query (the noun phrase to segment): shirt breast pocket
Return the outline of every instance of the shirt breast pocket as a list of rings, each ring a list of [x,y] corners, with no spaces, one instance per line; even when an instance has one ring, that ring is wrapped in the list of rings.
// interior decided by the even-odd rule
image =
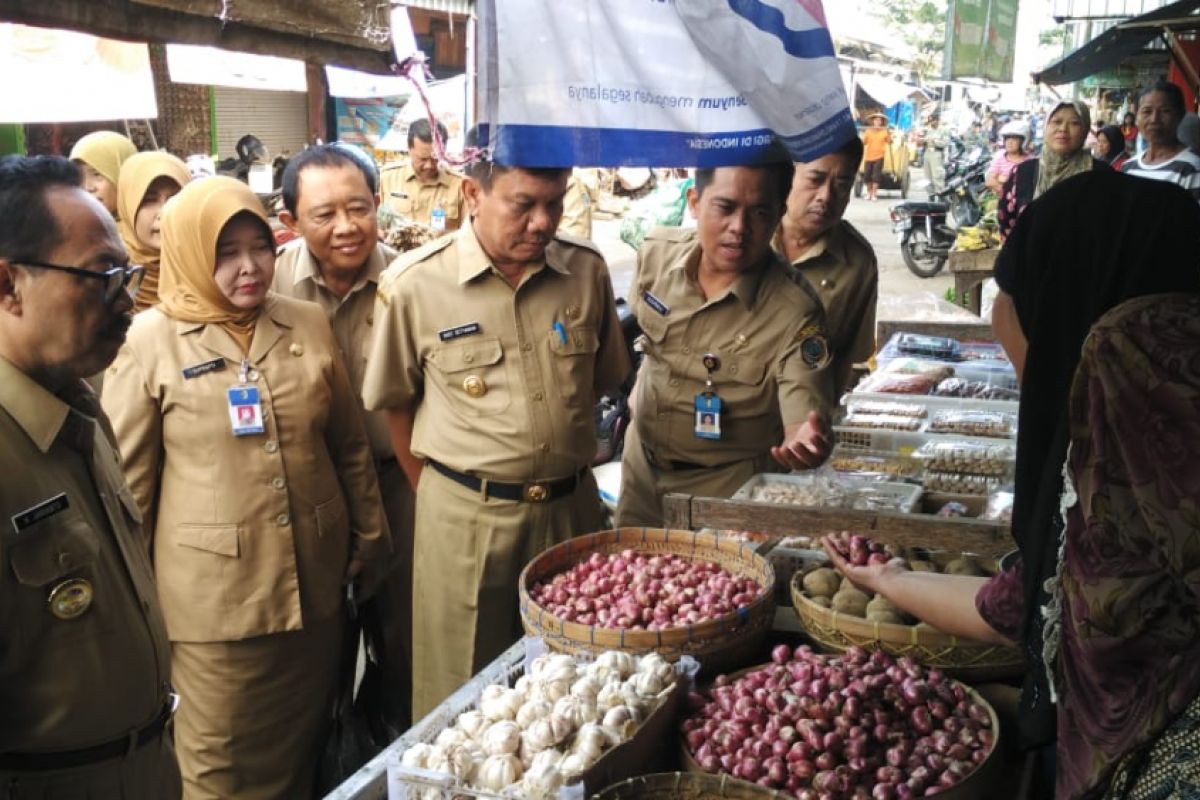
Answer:
[[[411,216],[415,205],[412,197],[398,192],[393,193],[391,197],[386,198],[386,202],[395,213],[406,216]]]
[[[438,373],[438,377],[451,404],[458,413],[468,416],[483,417],[497,415],[507,410],[511,403],[511,386],[502,346],[498,338],[469,338],[463,341],[444,344],[435,349],[431,362]]]
[[[22,638],[29,644],[39,646],[47,644],[72,641],[97,631],[97,625],[107,616],[104,611],[110,599],[107,595],[114,587],[99,584],[99,545],[96,533],[77,510],[69,509],[21,530],[8,545],[8,564],[16,583],[16,615],[22,630]]]
[[[750,419],[773,415],[778,407],[776,388],[766,382],[766,367],[762,361],[742,356],[726,358],[713,377],[717,392],[724,399],[729,419]]]
[[[595,359],[599,346],[598,332],[593,326],[581,326],[572,328],[563,328],[561,335],[557,329],[549,332],[555,383],[560,398],[570,405],[591,405],[594,392]]]

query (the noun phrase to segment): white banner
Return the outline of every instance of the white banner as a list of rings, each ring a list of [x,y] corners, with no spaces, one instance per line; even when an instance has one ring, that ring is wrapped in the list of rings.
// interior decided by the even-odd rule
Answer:
[[[168,70],[171,80],[176,83],[203,84],[261,90],[307,92],[307,79],[304,62],[294,59],[232,51],[205,46],[170,44],[166,46]]]
[[[0,123],[56,123],[127,119],[152,119],[157,117],[157,107],[147,45],[106,39],[76,32],[11,24],[0,24],[0,103]]]
[[[855,134],[848,104],[820,0],[526,0],[521,3],[481,0],[479,54],[481,126],[497,162],[530,166],[711,166],[750,163],[760,158],[776,135],[798,159],[807,160],[831,151]]]

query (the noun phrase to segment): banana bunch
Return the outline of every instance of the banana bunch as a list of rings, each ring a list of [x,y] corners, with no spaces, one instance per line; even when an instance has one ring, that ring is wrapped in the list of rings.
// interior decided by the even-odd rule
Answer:
[[[959,228],[955,243],[954,249],[960,251],[975,251],[1000,247],[999,235],[995,229],[984,226],[968,227]]]

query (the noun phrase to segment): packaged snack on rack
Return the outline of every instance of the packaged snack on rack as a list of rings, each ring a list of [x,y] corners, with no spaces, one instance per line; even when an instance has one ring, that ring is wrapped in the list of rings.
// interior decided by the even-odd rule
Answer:
[[[864,414],[848,413],[842,422],[844,426],[851,427],[916,432],[920,430],[923,424],[922,420],[917,418],[874,414]]]
[[[896,335],[896,348],[901,354],[929,357],[945,360],[958,360],[960,353],[960,345],[958,341],[950,338],[904,333],[900,333]]]
[[[906,492],[899,490],[895,484],[880,483],[876,485],[868,484],[861,485],[856,493],[851,506],[854,510],[873,511],[888,511],[902,513],[911,513],[920,499],[920,487],[912,486],[908,487],[910,491]]]
[[[1019,400],[1019,391],[1015,389],[994,385],[988,382],[968,380],[957,377],[945,379],[938,384],[932,392],[933,396],[991,400],[1015,401]]]
[[[1011,522],[1013,507],[1013,492],[1002,491],[993,493],[989,496],[987,506],[980,518],[984,520],[1006,522]]]
[[[919,404],[868,400],[849,400],[846,407],[849,413],[854,414],[884,415],[922,419],[928,415],[928,409],[924,406]]]
[[[858,385],[854,391],[859,392],[916,395],[929,395],[941,379],[928,375],[910,374],[883,372],[876,372],[865,377]]]
[[[892,374],[919,375],[934,378],[939,381],[955,375],[955,368],[945,363],[926,359],[903,357],[890,360],[880,360],[878,372]]]
[[[1000,479],[993,477],[926,471],[923,481],[923,486],[926,492],[936,492],[954,494],[979,495],[987,495],[1001,485]]]
[[[869,480],[901,480],[918,478],[922,471],[922,464],[918,460],[892,452],[848,448],[840,444],[834,448],[829,460],[829,466],[844,477]]]
[[[930,420],[927,433],[950,434],[996,438],[1010,438],[1015,435],[1017,425],[1016,414],[994,411],[948,409],[935,413]]]
[[[1004,477],[1010,475],[1012,471],[1016,452],[1012,445],[959,441],[928,441],[914,453],[914,457],[923,461],[927,469],[931,471],[960,474]]]

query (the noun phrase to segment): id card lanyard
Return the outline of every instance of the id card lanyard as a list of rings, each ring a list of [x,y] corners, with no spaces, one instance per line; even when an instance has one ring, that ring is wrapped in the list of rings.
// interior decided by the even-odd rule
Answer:
[[[713,440],[721,440],[721,417],[723,402],[714,387],[713,374],[720,369],[720,359],[712,353],[707,353],[701,359],[707,373],[705,390],[695,396],[694,404],[695,414],[694,435],[698,438]]]
[[[258,387],[249,383],[249,360],[243,359],[239,368],[238,383],[227,390],[228,411],[233,435],[238,437],[265,433]]]

